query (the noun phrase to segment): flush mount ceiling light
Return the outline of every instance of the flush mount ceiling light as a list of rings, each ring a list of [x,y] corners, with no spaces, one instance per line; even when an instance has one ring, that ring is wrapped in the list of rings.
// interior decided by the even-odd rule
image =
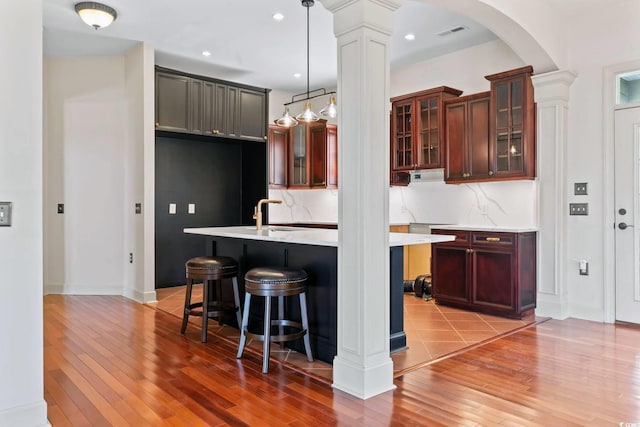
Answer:
[[[75,4],[75,11],[86,24],[97,30],[98,29],[106,27],[112,23],[117,17],[117,13],[115,9],[103,4],[95,2],[82,2]]]
[[[312,110],[311,99],[321,96],[331,95],[329,103],[326,107],[322,109],[320,113],[326,116],[332,117],[336,117],[337,113],[335,97],[332,95],[336,92],[328,92],[323,88],[310,91],[309,86],[310,81],[309,74],[310,67],[309,62],[309,8],[315,4],[314,0],[301,0],[302,6],[306,8],[307,22],[307,29],[306,33],[307,39],[307,90],[305,93],[294,95],[291,102],[284,104],[285,108],[284,116],[274,121],[278,126],[289,127],[296,126],[301,121],[307,123],[318,121],[321,118]],[[294,118],[290,115],[288,105],[300,101],[306,101],[303,111]],[[296,100],[297,96],[306,95],[304,98]],[[323,92],[312,96],[309,95],[319,91]]]

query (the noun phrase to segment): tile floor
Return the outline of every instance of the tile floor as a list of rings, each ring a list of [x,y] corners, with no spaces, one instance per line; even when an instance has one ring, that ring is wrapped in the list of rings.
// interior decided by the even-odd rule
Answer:
[[[399,376],[407,372],[464,350],[498,338],[534,323],[538,323],[547,319],[534,317],[522,320],[516,320],[476,313],[439,305],[415,296],[407,292],[404,297],[405,330],[407,337],[408,349],[396,352],[391,356],[394,364],[394,376]],[[274,344],[271,351],[272,361],[285,363],[290,367],[330,384],[332,376],[332,365],[320,361],[308,362],[305,355],[286,349],[282,350],[279,346]],[[157,309],[167,312],[181,319],[183,308],[185,291],[184,286],[157,289],[158,302],[154,304]],[[237,343],[239,339],[238,329],[227,326],[219,326],[212,320],[209,324],[209,332],[221,338]],[[199,340],[200,329],[199,318],[191,318],[186,335]],[[249,341],[246,352],[261,358],[262,343],[257,341]],[[201,285],[195,285],[193,293],[192,301],[201,298]],[[179,333],[179,322],[176,331]]]

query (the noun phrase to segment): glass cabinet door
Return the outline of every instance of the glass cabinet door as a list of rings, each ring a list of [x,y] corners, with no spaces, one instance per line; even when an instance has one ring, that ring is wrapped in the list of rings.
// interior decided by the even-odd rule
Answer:
[[[419,158],[418,162],[421,167],[436,167],[440,165],[440,160],[441,146],[440,148],[439,124],[438,97],[423,99],[419,99],[418,104],[420,112],[420,119],[418,124],[419,146]]]
[[[496,173],[524,172],[523,151],[523,79],[517,79],[502,83],[496,84],[496,149]]]
[[[395,142],[394,165],[394,169],[409,168],[413,166],[412,151],[412,102],[409,103],[395,106],[394,110],[395,118],[394,116],[395,123],[394,136]]]
[[[307,161],[306,128],[307,127],[301,124],[292,129],[292,160],[293,162],[291,170],[290,185],[308,185]]]

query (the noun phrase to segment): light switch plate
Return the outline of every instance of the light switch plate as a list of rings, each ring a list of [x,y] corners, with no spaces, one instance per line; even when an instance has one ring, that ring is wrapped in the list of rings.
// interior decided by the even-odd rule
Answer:
[[[570,203],[570,215],[588,215],[588,203]]]
[[[0,202],[0,226],[11,226],[11,219],[12,203],[10,202]]]
[[[189,203],[188,206],[188,214],[195,214],[195,204],[193,203]]]
[[[176,214],[176,204],[174,203],[170,203],[169,206],[169,214]]]

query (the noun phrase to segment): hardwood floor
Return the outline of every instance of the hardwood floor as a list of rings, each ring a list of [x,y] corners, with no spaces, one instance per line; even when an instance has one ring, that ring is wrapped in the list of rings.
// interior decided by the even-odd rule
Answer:
[[[620,425],[624,423],[640,423],[640,328],[576,320],[550,321],[530,327],[455,356],[407,373],[394,380],[397,389],[364,401],[333,389],[326,384],[277,364],[272,365],[269,374],[262,375],[260,355],[248,353],[241,361],[235,358],[235,346],[213,335],[206,344],[200,343],[196,333],[186,337],[178,334],[180,320],[173,315],[120,297],[48,295],[44,299],[44,359],[45,393],[49,419],[54,426],[112,426],[319,425],[468,425],[539,426]]]
[[[449,307],[436,305],[433,300],[426,301],[422,298],[416,298],[413,293],[404,293],[404,329],[407,335],[407,349],[395,352],[391,356],[394,367],[394,378],[413,369],[462,350],[473,345],[477,345],[540,321],[548,320],[533,316],[529,319],[518,320],[482,314]],[[292,368],[331,384],[333,372],[331,364],[317,360],[312,363],[308,362],[305,354],[281,348],[274,343],[271,347],[271,358]],[[156,289],[158,301],[153,306],[182,319],[184,307],[185,286]],[[209,322],[209,333],[228,340],[237,345],[239,341],[239,331],[235,328],[224,325],[220,327],[214,322]],[[191,318],[186,334],[200,333],[200,318]],[[202,300],[202,284],[197,284],[193,286],[192,301]],[[261,353],[263,343],[249,339],[247,345],[257,353]]]

